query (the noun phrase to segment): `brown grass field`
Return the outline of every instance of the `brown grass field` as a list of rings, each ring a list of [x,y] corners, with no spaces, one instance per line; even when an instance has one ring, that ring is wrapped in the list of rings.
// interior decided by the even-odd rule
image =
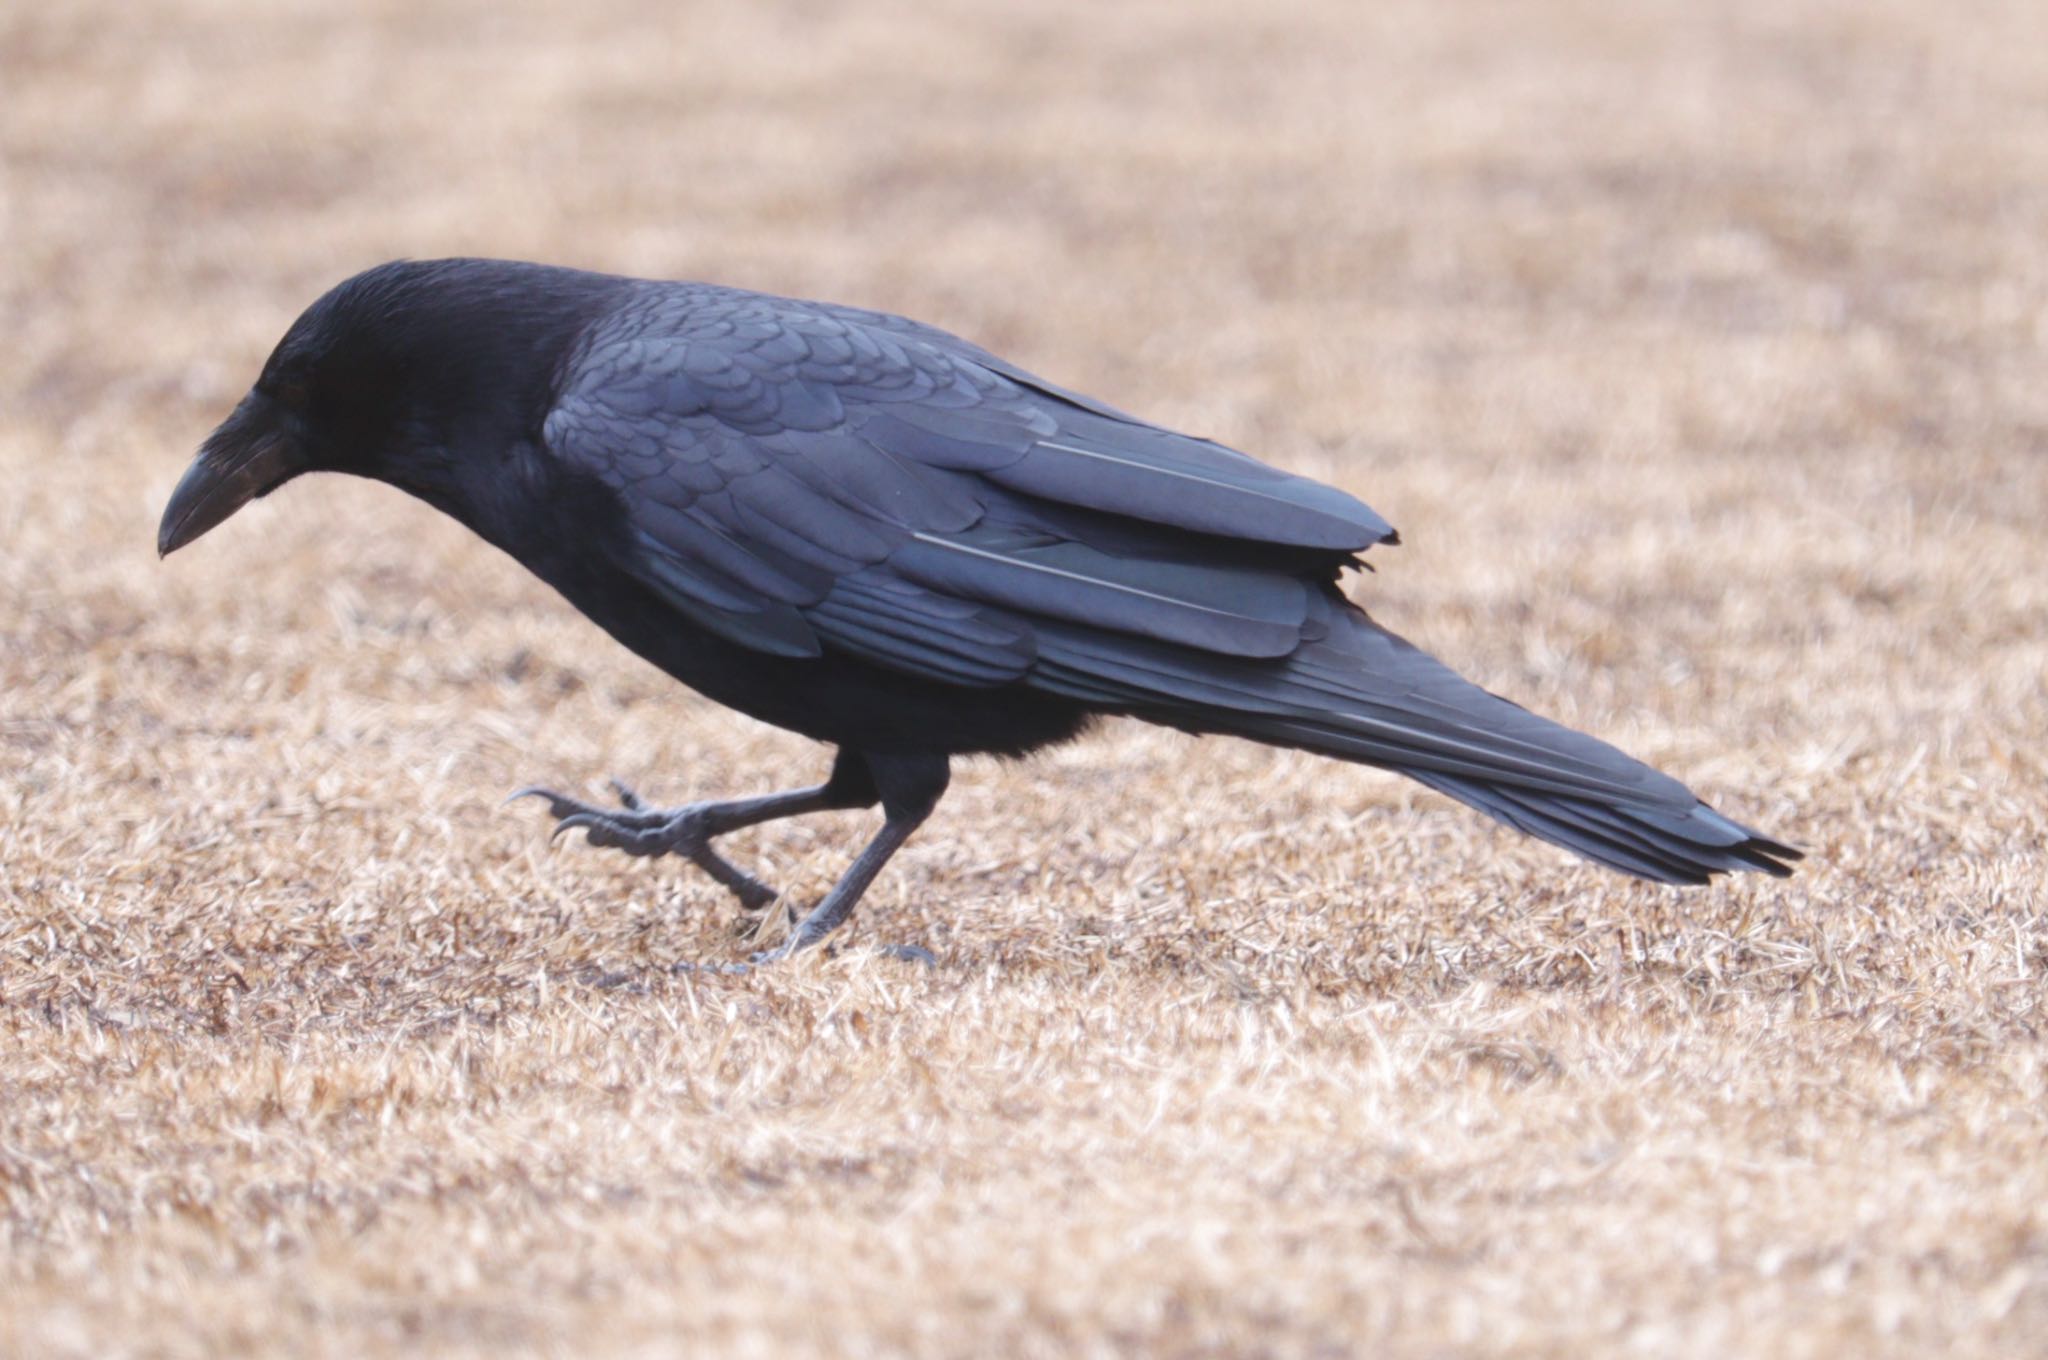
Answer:
[[[379,6],[72,2],[0,10],[0,1355],[1695,1355],[2048,1354],[2048,686],[2048,8],[2025,3],[1146,3]],[[698,700],[619,649],[506,559],[386,487],[301,482],[160,565],[155,517],[188,456],[305,302],[369,262],[450,253],[499,254],[858,301],[939,321],[1058,379],[1356,490],[1405,532],[1358,591],[1380,617],[1496,688],[1674,770],[1725,810],[1810,849],[1802,874],[1680,893],[1605,874],[1375,771],[1125,725],[1026,764],[973,763],[830,955],[742,978],[671,970],[746,953],[723,895],[681,868],[546,842],[540,808],[499,801],[531,780],[593,790],[615,772],[665,802],[809,781],[824,753]],[[828,885],[870,823],[844,814],[739,836],[732,849],[802,898]],[[929,945],[935,969],[883,957],[889,942]]]

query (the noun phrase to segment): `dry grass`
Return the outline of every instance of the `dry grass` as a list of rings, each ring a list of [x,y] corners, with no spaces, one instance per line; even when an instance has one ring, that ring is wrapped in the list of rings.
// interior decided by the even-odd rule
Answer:
[[[0,818],[0,1354],[456,1354],[2015,1354],[2048,1350],[2048,1039],[2043,1038],[2048,712],[2048,14],[2039,5],[1408,3],[632,6],[497,7],[486,17],[407,5],[344,22],[298,7],[190,0],[165,5],[17,4],[0,13]],[[809,778],[822,753],[696,701],[609,644],[505,560],[381,487],[299,484],[160,567],[153,520],[187,455],[300,304],[375,259],[470,251],[725,280],[904,309],[963,329],[1057,377],[1346,484],[1394,519],[1409,540],[1363,588],[1384,618],[1517,697],[1617,739],[1814,854],[1800,878],[1679,894],[1602,875],[1371,772],[1129,727],[1025,766],[977,765],[871,898],[840,954],[746,978],[674,976],[670,963],[739,953],[721,895],[678,869],[544,845],[539,811],[496,806],[517,783],[623,774],[670,801]],[[829,883],[865,824],[842,816],[742,837],[736,847],[800,894]],[[883,941],[931,944],[933,971],[876,958]]]

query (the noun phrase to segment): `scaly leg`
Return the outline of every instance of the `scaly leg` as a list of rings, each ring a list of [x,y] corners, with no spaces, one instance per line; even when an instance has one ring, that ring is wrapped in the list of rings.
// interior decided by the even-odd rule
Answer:
[[[777,891],[724,858],[713,849],[710,841],[729,832],[783,818],[823,811],[868,807],[883,799],[862,757],[841,750],[826,783],[812,788],[724,802],[704,802],[671,809],[648,808],[623,782],[612,780],[622,805],[615,809],[587,803],[537,786],[518,790],[510,799],[532,796],[546,799],[557,823],[550,839],[581,827],[592,845],[619,849],[638,858],[675,854],[688,859],[733,893],[747,912],[761,911],[777,897]]]
[[[865,759],[885,814],[885,823],[827,895],[798,923],[787,940],[776,948],[754,956],[755,965],[777,961],[816,944],[845,921],[881,869],[932,812],[949,783],[949,763],[945,755],[867,755]]]

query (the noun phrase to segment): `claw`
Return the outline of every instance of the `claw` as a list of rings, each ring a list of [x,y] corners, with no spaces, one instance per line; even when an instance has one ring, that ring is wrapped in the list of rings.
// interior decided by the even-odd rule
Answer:
[[[539,786],[525,786],[507,797],[507,803],[529,796],[545,799],[556,822],[547,839],[551,847],[566,833],[581,828],[591,846],[616,849],[634,857],[653,858],[673,854],[690,860],[738,898],[744,911],[758,912],[776,899],[776,891],[722,858],[710,847],[710,841],[722,828],[707,825],[706,813],[721,810],[719,805],[695,805],[673,809],[650,809],[622,779],[609,780],[621,806],[617,809],[591,804]]]
[[[559,816],[559,820],[549,836],[549,842],[551,846],[567,831],[578,828],[585,829],[587,833],[601,824],[597,816],[588,812],[580,812]]]

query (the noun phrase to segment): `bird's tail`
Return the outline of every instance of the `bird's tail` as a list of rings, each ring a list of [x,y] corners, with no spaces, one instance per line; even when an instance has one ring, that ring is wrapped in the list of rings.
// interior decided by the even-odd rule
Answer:
[[[1049,688],[1191,731],[1232,734],[1378,766],[1409,776],[1518,829],[1620,871],[1659,882],[1700,884],[1717,872],[1755,870],[1785,877],[1801,852],[1720,815],[1676,781],[1598,740],[1544,719],[1471,683],[1372,620],[1332,591],[1316,601],[1300,650],[1281,660],[1229,657],[1165,643],[1084,630],[1042,633],[1037,678]]]

